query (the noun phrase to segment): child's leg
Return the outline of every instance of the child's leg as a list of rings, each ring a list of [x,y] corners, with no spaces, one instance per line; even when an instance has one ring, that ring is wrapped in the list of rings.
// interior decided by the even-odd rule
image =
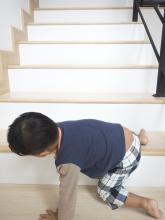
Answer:
[[[146,213],[155,218],[160,219],[164,216],[163,215],[162,211],[158,208],[158,204],[156,200],[144,197],[142,197],[132,193],[129,193],[125,203],[125,206],[129,207],[140,208],[144,209]]]
[[[139,162],[140,158],[140,144],[146,144],[148,143],[148,139],[145,133],[145,130],[142,129],[139,134],[138,137],[134,136],[134,140],[132,145],[131,147],[127,152],[124,158],[120,164],[110,173],[106,174],[103,178],[99,180],[97,190],[98,188],[98,193],[101,198],[113,209],[119,208],[123,206],[126,206],[138,208],[143,208],[146,212],[148,214],[153,217],[157,218],[161,218],[163,215],[161,211],[159,210],[157,202],[153,199],[142,197],[128,192],[122,185],[130,174],[137,166]]]
[[[151,216],[157,218],[161,218],[163,215],[162,211],[158,208],[158,204],[156,200],[144,197],[142,197],[132,193],[129,193],[125,203],[125,206],[129,207],[142,208]],[[146,145],[149,141],[148,137],[147,136],[146,131],[143,129],[141,129],[138,135],[141,145]]]

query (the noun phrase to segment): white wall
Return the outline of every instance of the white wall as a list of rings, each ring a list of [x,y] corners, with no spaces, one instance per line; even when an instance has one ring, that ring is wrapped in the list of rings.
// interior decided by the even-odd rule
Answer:
[[[12,48],[11,40],[10,27],[13,26],[17,27],[17,28],[21,29],[21,23],[20,10],[21,8],[26,10],[28,13],[28,0],[0,0],[0,50],[11,50]]]

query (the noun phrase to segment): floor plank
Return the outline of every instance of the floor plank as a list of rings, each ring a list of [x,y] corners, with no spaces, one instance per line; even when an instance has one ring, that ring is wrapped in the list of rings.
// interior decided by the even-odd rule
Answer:
[[[49,209],[54,209],[57,207],[58,195],[58,187],[51,185],[22,185],[0,184],[0,220],[37,220],[40,213],[44,213],[44,210]],[[127,208],[123,208],[116,210],[112,211],[97,195],[95,186],[79,186],[76,213],[75,220],[110,220],[108,219],[117,220],[132,220],[133,217],[136,220],[151,220],[151,218],[145,214],[142,210],[138,210]],[[131,188],[130,190],[135,193],[145,196],[154,198],[158,200],[160,208],[165,212],[165,188]]]

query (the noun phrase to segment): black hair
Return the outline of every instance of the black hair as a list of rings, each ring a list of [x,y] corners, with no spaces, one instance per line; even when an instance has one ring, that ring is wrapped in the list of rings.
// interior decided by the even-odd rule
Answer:
[[[48,117],[40,113],[34,112],[28,112],[21,115],[17,118],[14,121],[9,127],[8,130],[7,138],[11,151],[21,156],[30,155],[34,155],[38,153],[40,153],[47,149],[51,145],[55,143],[58,137],[58,127],[56,123]]]

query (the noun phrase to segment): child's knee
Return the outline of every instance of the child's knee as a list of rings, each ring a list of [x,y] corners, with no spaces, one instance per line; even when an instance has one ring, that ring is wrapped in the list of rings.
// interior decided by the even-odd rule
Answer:
[[[97,191],[99,195],[100,198],[109,206],[114,210],[115,209],[120,208],[124,205],[128,195],[128,191],[123,187],[121,185],[120,189],[118,188],[111,188],[111,189],[107,191],[102,189],[99,188],[101,187],[97,187]]]

